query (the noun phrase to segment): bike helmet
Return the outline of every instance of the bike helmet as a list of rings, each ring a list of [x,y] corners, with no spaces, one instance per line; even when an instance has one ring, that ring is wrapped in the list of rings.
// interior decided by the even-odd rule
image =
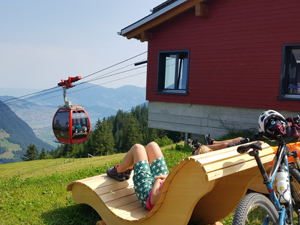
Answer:
[[[269,130],[269,128],[273,126],[270,125],[280,121],[284,122],[285,120],[285,119],[281,114],[276,111],[272,110],[269,110],[264,112],[259,116],[258,123],[258,128],[259,132],[264,132],[264,133],[268,132],[273,134],[274,133]]]

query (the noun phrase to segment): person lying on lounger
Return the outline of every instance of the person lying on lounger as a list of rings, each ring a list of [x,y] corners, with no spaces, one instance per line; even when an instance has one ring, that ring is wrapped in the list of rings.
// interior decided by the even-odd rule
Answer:
[[[155,204],[159,196],[161,189],[166,178],[169,173],[164,157],[160,148],[156,142],[151,142],[145,148],[143,145],[137,144],[133,145],[125,156],[120,165],[118,164],[111,168],[107,169],[107,175],[120,181],[124,181],[125,179],[129,179],[132,169],[134,170],[134,174],[133,179],[135,192],[139,200],[147,209],[151,210]],[[211,145],[207,146],[199,144],[200,145],[200,149],[198,154],[221,149],[224,148],[243,143],[246,143],[243,138],[239,137],[239,138],[232,139],[218,142],[218,141],[211,140]]]
[[[202,154],[218,150],[234,146],[246,143],[252,141],[254,141],[254,139],[250,138],[244,138],[240,137],[232,139],[221,141],[216,141],[213,139],[211,139],[209,134],[204,135],[204,139],[207,145],[203,145],[196,140],[188,139],[188,142],[189,146],[193,148],[192,155],[195,155]]]
[[[166,178],[169,173],[163,154],[159,146],[156,142],[151,142],[145,148],[143,145],[137,144],[133,145],[127,153],[122,161],[120,165],[118,164],[111,168],[107,169],[107,175],[112,178],[116,179],[119,181],[123,181],[130,178],[131,173],[133,168],[134,172],[133,180],[135,192],[141,204],[149,210],[153,208],[159,197],[161,190]],[[221,225],[223,223],[217,222],[213,225]]]

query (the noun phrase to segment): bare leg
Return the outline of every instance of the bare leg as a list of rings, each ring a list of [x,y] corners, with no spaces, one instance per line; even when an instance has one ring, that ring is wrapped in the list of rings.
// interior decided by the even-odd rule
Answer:
[[[231,143],[235,144],[239,142],[239,141],[243,138],[239,137],[238,138],[226,140],[224,141],[215,141],[214,140],[213,145],[208,145],[207,147],[213,150],[214,151],[222,149],[227,148],[229,143]]]
[[[238,138],[231,139],[223,141],[215,141],[214,140],[213,145],[217,144],[221,144],[225,143],[226,144],[231,143],[236,144],[237,143],[242,139],[244,139],[242,137],[238,137]]]
[[[227,148],[228,143],[222,143],[218,144],[208,145],[207,147],[213,150],[213,151],[223,149],[223,148]]]
[[[148,156],[147,155],[146,150],[143,145],[138,144],[134,144],[125,156],[120,165],[117,169],[117,172],[120,173],[125,171],[128,169],[132,169],[134,165],[138,162],[145,160],[148,160]]]
[[[161,150],[159,146],[156,142],[152,142],[150,143],[146,146],[146,150],[148,158],[149,164],[150,164],[155,160],[159,158],[163,157],[162,151]]]

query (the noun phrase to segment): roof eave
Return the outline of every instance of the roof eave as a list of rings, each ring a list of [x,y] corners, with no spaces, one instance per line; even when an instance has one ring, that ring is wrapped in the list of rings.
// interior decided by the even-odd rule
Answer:
[[[183,3],[189,0],[179,0],[173,3],[174,4],[169,5],[162,9],[145,17],[138,21],[122,29],[121,32],[118,32],[119,35],[126,36],[126,34],[139,27],[160,16],[165,13],[169,11]]]

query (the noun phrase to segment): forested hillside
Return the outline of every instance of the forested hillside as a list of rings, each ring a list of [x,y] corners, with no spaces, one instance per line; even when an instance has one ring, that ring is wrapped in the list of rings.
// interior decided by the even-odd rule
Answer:
[[[8,163],[22,161],[22,156],[24,155],[27,148],[30,144],[34,144],[40,152],[44,147],[46,150],[50,150],[54,147],[42,141],[36,137],[33,131],[29,126],[29,125],[19,118],[7,105],[0,101],[0,129],[6,132],[10,136],[5,138],[8,142],[20,145],[22,151],[13,151],[14,155],[13,159],[0,158],[0,163]],[[3,147],[2,150],[3,152]]]
[[[182,133],[162,130],[154,129],[148,127],[148,109],[145,103],[143,106],[137,106],[136,108],[132,108],[130,112],[126,112],[119,110],[115,116],[111,116],[102,120],[98,120],[96,124],[95,130],[91,132],[89,137],[85,143],[72,145],[61,145],[56,150],[52,150],[50,153],[54,158],[61,157],[74,157],[78,158],[83,157],[88,157],[88,154],[93,155],[103,155],[116,153],[127,152],[133,144],[138,143],[145,145],[152,141],[158,142],[160,146],[162,146],[183,140],[184,134]]]

